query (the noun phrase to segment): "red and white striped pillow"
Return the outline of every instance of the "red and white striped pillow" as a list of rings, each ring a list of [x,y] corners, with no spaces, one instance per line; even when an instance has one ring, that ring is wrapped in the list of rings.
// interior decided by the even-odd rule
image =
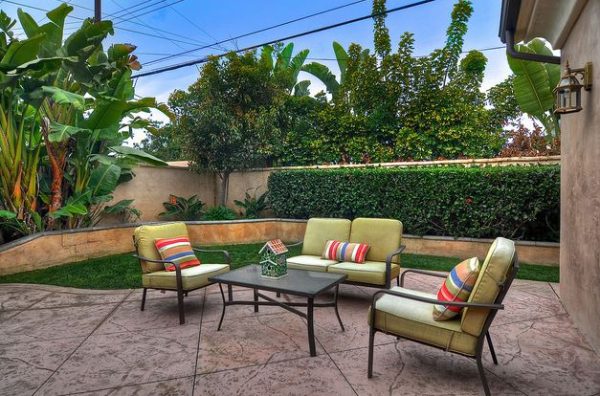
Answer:
[[[169,238],[155,239],[155,245],[162,259],[172,261],[179,264],[181,269],[187,268],[199,265],[201,264],[200,260],[195,255],[188,237],[180,236],[181,237]],[[165,269],[168,271],[175,271],[175,266],[165,262]]]
[[[331,260],[360,263],[364,264],[369,247],[367,244],[357,243],[343,242],[332,240],[328,240],[322,255],[323,258]]]

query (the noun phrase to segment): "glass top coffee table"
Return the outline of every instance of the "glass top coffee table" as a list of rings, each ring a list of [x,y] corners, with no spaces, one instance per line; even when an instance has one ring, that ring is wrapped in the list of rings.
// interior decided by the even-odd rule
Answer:
[[[256,313],[260,305],[279,306],[307,320],[309,349],[311,356],[316,356],[316,351],[314,335],[313,307],[333,307],[342,331],[345,330],[338,311],[337,302],[339,284],[345,280],[346,274],[338,274],[290,269],[285,277],[277,279],[273,279],[262,277],[260,265],[250,265],[212,277],[208,280],[218,283],[223,300],[223,308],[218,327],[219,331],[224,318],[226,307],[230,305],[253,305]],[[233,294],[231,289],[233,285],[251,288],[254,292],[254,301],[233,300]],[[259,291],[267,291],[297,296],[306,297],[307,302],[283,302],[261,293]],[[333,288],[334,294],[332,301],[315,303],[315,297]],[[228,285],[228,300],[223,291],[222,284]],[[306,313],[293,307],[306,307]],[[264,300],[260,302],[259,297]]]

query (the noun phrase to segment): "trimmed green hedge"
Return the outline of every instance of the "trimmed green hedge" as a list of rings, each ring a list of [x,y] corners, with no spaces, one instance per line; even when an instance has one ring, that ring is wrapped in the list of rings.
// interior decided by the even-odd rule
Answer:
[[[316,169],[278,171],[271,174],[268,181],[270,203],[277,216],[287,218],[333,217],[352,219],[356,217],[380,217],[397,218],[403,222],[405,233],[420,235],[441,235],[459,237],[490,238],[501,236],[514,239],[546,241],[559,241],[560,187],[560,167],[552,166],[471,167],[367,168]]]

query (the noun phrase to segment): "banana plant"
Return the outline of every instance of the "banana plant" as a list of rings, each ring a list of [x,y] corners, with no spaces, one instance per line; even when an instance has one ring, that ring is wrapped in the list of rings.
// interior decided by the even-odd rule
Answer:
[[[543,125],[549,138],[557,138],[560,134],[560,127],[557,116],[553,114],[554,99],[553,98],[553,90],[557,85],[560,79],[560,65],[520,60],[507,55],[509,66],[515,75],[514,82],[514,94],[520,108]],[[552,51],[543,40],[537,38],[525,44],[515,45],[516,49],[520,52],[553,56]]]
[[[323,82],[328,92],[335,98],[338,94],[341,86],[345,81],[349,56],[347,52],[339,42],[334,41],[332,45],[340,73],[340,79],[338,80],[333,72],[326,66],[317,62],[312,62],[303,66],[302,70],[314,76]],[[368,49],[364,49],[360,55],[365,58],[368,54]]]
[[[308,88],[310,84],[309,80],[298,81],[299,72],[303,70],[303,66],[309,53],[309,49],[304,49],[293,56],[294,43],[289,43],[277,52],[274,47],[269,45],[264,46],[261,51],[261,61],[264,62],[271,71],[272,77],[280,80],[285,87],[295,96],[308,96],[309,92]],[[275,64],[273,61],[273,53],[276,51]]]
[[[27,38],[20,40],[14,36],[12,29],[17,22],[0,11],[0,156],[0,212],[0,223],[18,222],[30,232],[67,227],[76,227],[93,224],[118,184],[133,177],[132,167],[139,162],[164,165],[163,161],[139,150],[122,145],[130,135],[131,127],[142,127],[146,121],[139,115],[151,108],[166,109],[151,98],[135,99],[131,72],[141,67],[134,54],[135,46],[127,44],[114,44],[105,52],[101,43],[114,32],[110,21],[94,22],[86,19],[78,30],[63,39],[64,21],[73,8],[65,3],[47,13],[48,23],[40,25],[26,12],[18,10],[18,18]],[[115,205],[121,209],[122,203]]]

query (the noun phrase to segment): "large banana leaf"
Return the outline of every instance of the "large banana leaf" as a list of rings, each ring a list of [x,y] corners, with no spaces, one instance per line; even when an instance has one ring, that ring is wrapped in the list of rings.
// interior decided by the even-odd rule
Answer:
[[[549,56],[555,56],[551,49],[547,46],[545,41],[538,38],[536,38],[527,43],[527,47],[537,54]],[[554,89],[558,84],[560,80],[560,65],[548,63],[543,63],[547,71],[549,79],[549,83],[550,89]]]
[[[340,71],[340,82],[342,85],[345,81],[345,78],[348,60],[348,54],[341,44],[335,41],[333,43],[333,48]]]
[[[49,94],[54,101],[59,104],[67,105],[71,105],[77,109],[81,111],[85,109],[85,100],[84,96],[68,91],[62,89],[54,86],[43,86],[42,89],[44,93]]]
[[[299,52],[299,53],[294,56],[289,65],[289,67],[292,71],[292,75],[293,79],[292,81],[297,81],[298,76],[305,61],[310,51],[309,49],[306,49]]]
[[[28,39],[17,41],[16,40],[11,42],[6,52],[0,61],[0,64],[8,66],[12,66],[15,68],[23,64],[36,59],[40,46],[46,35],[41,34]]]
[[[294,45],[293,43],[289,43],[284,47],[282,51],[277,54],[277,60],[275,66],[275,71],[281,71],[287,69],[289,66],[292,56]]]
[[[77,134],[84,132],[90,133],[91,131],[84,128],[80,128],[68,125],[64,125],[53,121],[50,124],[50,132],[48,136],[48,140],[53,143],[58,142],[62,142],[68,139]]]
[[[294,93],[293,91],[294,96],[308,96],[310,93],[308,87],[310,86],[311,82],[308,80],[304,80],[297,83],[294,88]]]
[[[525,112],[534,116],[538,116],[552,109],[554,100],[547,69],[542,63],[530,61],[525,61],[508,56],[508,62],[511,69],[515,74],[514,85],[514,90],[516,99],[521,109]],[[533,50],[523,45],[516,45],[518,52],[533,53]]]
[[[144,111],[151,107],[156,107],[157,105],[154,98],[143,98],[137,101],[126,101],[115,98],[108,97],[98,98],[95,104],[95,108],[86,121],[84,127],[91,129],[102,129],[107,128],[116,123],[118,123],[128,114],[135,111]]]
[[[327,91],[333,95],[337,93],[339,89],[339,84],[334,74],[330,71],[328,67],[319,63],[313,62],[303,66],[302,70],[316,77],[323,82],[326,87]]]
[[[112,164],[106,165],[102,164],[93,170],[89,182],[88,187],[92,198],[111,194],[115,189],[117,185],[121,170],[118,166]]]
[[[139,162],[142,162],[158,166],[167,166],[167,163],[152,155],[138,149],[132,147],[126,146],[114,146],[109,148],[114,152],[136,160]]]
[[[76,197],[72,196],[68,199],[65,205],[59,209],[49,214],[51,218],[57,219],[63,217],[69,217],[86,215],[88,212],[87,207],[90,201],[90,192],[88,191],[83,194]]]

